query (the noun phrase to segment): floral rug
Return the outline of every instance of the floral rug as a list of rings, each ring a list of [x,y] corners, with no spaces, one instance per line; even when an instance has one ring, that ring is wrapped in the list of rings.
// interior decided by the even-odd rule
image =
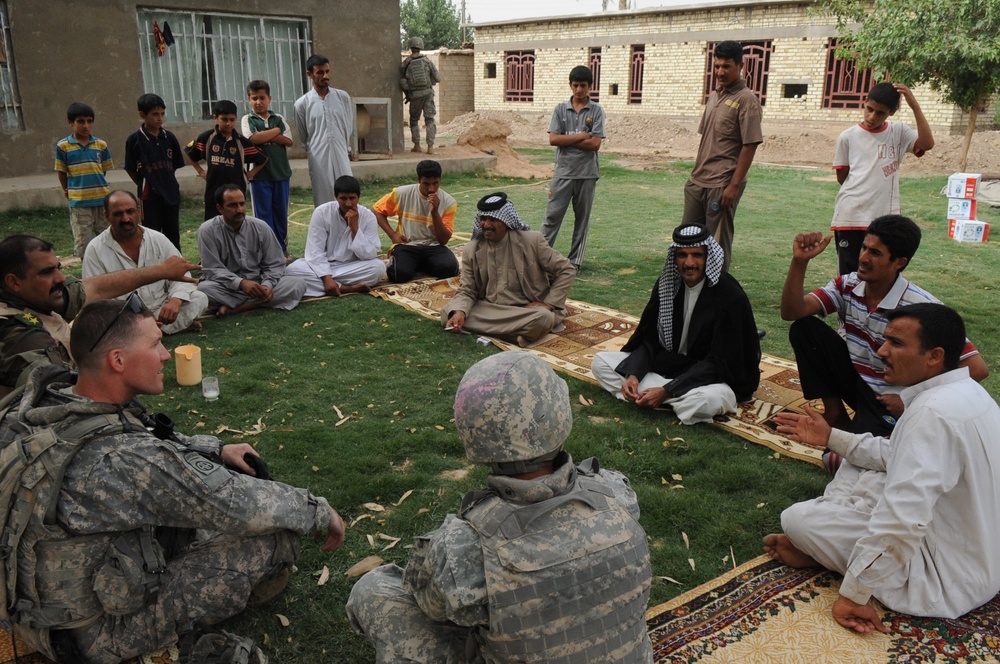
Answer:
[[[18,638],[15,650],[13,641],[7,631],[0,629],[0,664],[55,664],[50,660],[35,650]],[[179,661],[179,655],[176,646],[128,660],[123,664],[171,664]]]
[[[797,570],[761,556],[716,579],[647,612],[647,624],[657,664],[700,664],[742,663],[765,664],[821,662],[866,663],[947,663],[1000,662],[1000,597],[956,620],[917,618],[879,608],[892,634],[874,632],[862,636],[839,626],[829,612],[838,595],[840,576],[820,569]]]
[[[636,317],[608,308],[570,299],[566,302],[567,312],[563,330],[549,334],[524,350],[542,357],[555,369],[592,383],[597,383],[590,369],[594,353],[601,351],[617,351],[627,342],[639,321]],[[766,446],[782,454],[821,466],[822,450],[790,441],[773,430],[772,418],[776,413],[785,410],[800,412],[807,401],[801,393],[796,366],[794,362],[764,354],[761,364],[761,383],[752,401],[740,404],[736,414],[717,418],[715,425],[752,442]],[[402,284],[386,284],[372,290],[371,294],[415,312],[429,319],[440,320],[439,310],[454,294],[459,284],[459,277],[443,280],[423,279]],[[489,337],[489,342],[505,350],[518,350],[517,345]]]

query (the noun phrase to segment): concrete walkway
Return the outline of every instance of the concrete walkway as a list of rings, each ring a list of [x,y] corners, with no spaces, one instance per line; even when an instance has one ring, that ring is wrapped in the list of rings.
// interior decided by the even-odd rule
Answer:
[[[46,207],[61,207],[66,205],[66,200],[61,191],[56,175],[53,171],[49,174],[0,179],[0,211]],[[411,176],[415,179],[415,165],[428,156],[406,152],[395,156],[391,159],[366,159],[352,163],[353,174],[361,181]],[[446,173],[466,172],[492,168],[496,162],[496,157],[484,153],[482,156],[464,157],[443,157],[435,154],[430,157],[440,162]],[[183,194],[202,198],[204,191],[204,181],[198,177],[193,167],[187,166],[177,171],[177,178]],[[291,160],[292,173],[291,187],[310,188],[307,161],[303,159]],[[108,173],[108,180],[112,190],[123,189],[134,190],[134,185],[123,169],[117,168]]]

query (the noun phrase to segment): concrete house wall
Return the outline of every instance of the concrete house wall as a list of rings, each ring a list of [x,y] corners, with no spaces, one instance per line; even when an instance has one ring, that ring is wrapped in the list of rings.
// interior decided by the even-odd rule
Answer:
[[[22,111],[24,129],[0,131],[0,178],[52,172],[55,142],[69,133],[65,112],[71,101],[83,101],[94,107],[96,115],[94,133],[109,143],[117,169],[123,165],[125,138],[140,125],[135,101],[144,91],[136,10],[152,7],[167,10],[306,18],[312,52],[325,54],[332,62],[332,85],[359,97],[390,97],[394,114],[403,102],[398,86],[399,0],[367,0],[363,3],[346,0],[284,0],[279,3],[256,0],[227,1],[217,0],[159,0],[153,5],[127,0],[6,0],[13,63]],[[211,126],[211,120],[181,124],[167,116],[167,125],[183,144]],[[402,126],[393,125],[392,149],[402,150]],[[248,111],[245,98],[235,100],[242,114]],[[291,156],[302,156],[301,147],[296,147]],[[303,74],[302,93],[308,88]]]

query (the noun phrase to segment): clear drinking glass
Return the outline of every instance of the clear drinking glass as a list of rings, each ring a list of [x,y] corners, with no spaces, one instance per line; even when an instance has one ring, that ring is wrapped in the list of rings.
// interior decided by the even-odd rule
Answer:
[[[209,401],[213,401],[217,399],[220,391],[218,378],[214,376],[211,376],[203,378],[202,383],[203,396]]]

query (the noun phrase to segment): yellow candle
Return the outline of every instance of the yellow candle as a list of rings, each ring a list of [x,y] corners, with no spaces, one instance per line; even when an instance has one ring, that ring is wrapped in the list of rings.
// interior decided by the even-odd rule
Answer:
[[[184,386],[198,385],[202,379],[201,352],[200,347],[193,345],[178,346],[175,350],[176,372],[178,384]]]

